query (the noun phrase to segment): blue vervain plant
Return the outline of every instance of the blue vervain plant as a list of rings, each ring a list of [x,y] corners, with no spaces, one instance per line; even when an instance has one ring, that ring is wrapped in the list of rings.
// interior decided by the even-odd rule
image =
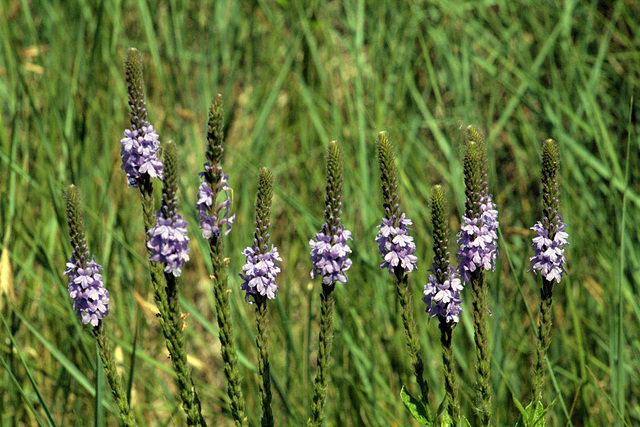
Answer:
[[[486,166],[486,149],[484,139],[475,127],[469,125],[468,132],[469,142],[466,147],[463,166],[466,198],[465,205],[465,213],[462,218],[461,230],[458,234],[459,249],[458,254],[460,276],[465,283],[470,283],[473,297],[473,315],[476,350],[477,395],[476,411],[481,425],[488,425],[491,417],[491,397],[489,343],[487,320],[489,312],[487,305],[487,284],[484,279],[485,271],[494,269],[497,256],[497,242],[498,212],[488,189]]]
[[[136,426],[137,424],[133,415],[114,362],[112,351],[107,338],[103,320],[109,313],[109,293],[104,285],[101,266],[91,256],[86,242],[83,219],[81,213],[80,200],[77,189],[73,184],[66,189],[65,195],[67,224],[69,228],[70,242],[73,249],[71,257],[64,274],[69,276],[68,290],[71,298],[75,301],[73,307],[83,324],[91,324],[93,333],[96,340],[106,376],[119,410],[121,422],[127,426]]]
[[[222,99],[221,94],[213,98],[209,111],[207,133],[207,146],[205,156],[207,161],[204,165],[204,171],[200,173],[201,182],[198,194],[197,208],[200,227],[203,237],[208,239],[212,264],[212,275],[214,294],[214,304],[216,309],[224,371],[228,386],[227,390],[231,404],[231,412],[236,426],[248,426],[248,421],[245,414],[245,405],[240,383],[241,377],[238,368],[238,357],[236,351],[231,317],[226,270],[229,260],[224,256],[223,236],[229,234],[236,216],[231,214],[231,190],[228,184],[228,175],[224,174],[221,165],[222,156],[224,152],[223,116]],[[217,198],[222,193],[222,201],[217,204]],[[225,224],[227,228],[223,235],[222,228]]]
[[[379,252],[383,259],[380,268],[386,268],[389,274],[394,277],[396,291],[402,309],[401,314],[408,351],[412,361],[413,371],[425,406],[428,406],[428,396],[429,388],[424,376],[424,366],[416,324],[413,313],[410,288],[408,283],[409,273],[417,268],[417,258],[414,254],[416,249],[413,237],[409,235],[411,220],[404,216],[399,201],[397,178],[397,172],[393,147],[387,132],[379,132],[376,145],[382,185],[383,203],[385,215],[382,219],[376,239],[378,244]]]
[[[121,141],[122,169],[126,172],[129,186],[140,188],[144,225],[147,236],[147,247],[154,298],[159,311],[160,325],[177,379],[177,385],[189,425],[202,426],[206,424],[201,414],[201,405],[193,383],[191,371],[188,366],[184,338],[182,317],[178,307],[178,280],[185,262],[189,259],[188,250],[187,224],[177,212],[177,189],[178,179],[176,147],[172,142],[165,145],[164,164],[157,158],[159,150],[159,140],[158,135],[146,119],[147,113],[144,95],[141,57],[136,49],[130,49],[125,60],[125,72],[129,97],[131,129],[125,131],[125,137]],[[154,211],[154,203],[152,179],[163,179],[163,191],[162,204],[156,215]]]
[[[449,231],[447,210],[443,191],[441,185],[435,185],[432,190],[432,214],[434,259],[428,283],[424,287],[424,298],[430,318],[436,316],[438,317],[441,334],[441,344],[443,348],[443,361],[445,385],[445,389],[447,396],[449,412],[454,425],[458,425],[460,417],[460,408],[457,388],[455,366],[452,343],[452,333],[459,320],[459,316],[462,311],[460,293],[463,289],[462,282],[455,268],[449,265]]]
[[[188,250],[187,224],[177,212],[177,197],[178,175],[176,145],[169,141],[164,148],[164,170],[162,200],[162,204],[158,212],[155,226],[149,232],[149,239],[147,245],[151,253],[150,262],[164,265],[164,298],[166,302],[166,312],[161,314],[162,325],[167,347],[169,351],[173,368],[177,376],[177,385],[189,425],[201,426],[206,425],[201,413],[201,404],[193,382],[191,370],[188,366],[183,329],[183,318],[178,306],[178,280],[185,262],[189,260]]]
[[[324,409],[330,373],[330,365],[333,336],[333,309],[334,301],[332,293],[336,283],[348,283],[346,272],[351,266],[353,262],[347,256],[352,252],[346,241],[351,238],[351,232],[345,228],[341,221],[344,172],[343,157],[342,150],[337,141],[331,141],[328,146],[327,163],[327,180],[324,216],[325,222],[320,230],[309,243],[311,248],[311,254],[310,258],[313,266],[311,273],[312,278],[318,276],[322,277],[321,309],[320,318],[319,345],[311,415],[308,421],[308,426],[321,426],[324,419]]]
[[[274,425],[273,413],[271,407],[272,395],[267,330],[268,326],[267,301],[276,297],[278,287],[275,281],[277,275],[281,270],[275,263],[282,260],[276,247],[272,245],[269,250],[271,204],[273,196],[274,176],[268,168],[262,168],[259,175],[259,181],[256,202],[256,219],[253,245],[246,248],[243,252],[246,258],[246,263],[243,267],[243,274],[239,274],[243,280],[242,289],[246,291],[246,300],[256,306],[256,323],[257,329],[256,344],[258,349],[259,381],[259,393],[263,413],[261,423],[263,427],[270,427]]]
[[[551,339],[553,287],[555,283],[560,283],[562,276],[567,273],[564,266],[566,262],[564,253],[568,235],[565,231],[566,225],[562,220],[559,210],[559,185],[557,177],[559,168],[559,150],[555,141],[548,139],[542,144],[542,176],[541,180],[542,194],[542,220],[537,222],[531,229],[536,232],[536,236],[533,240],[535,255],[529,259],[533,264],[529,271],[535,274],[540,273],[542,280],[540,310],[538,320],[538,330],[533,385],[533,398],[535,402],[541,402],[545,376],[545,363],[546,355]]]

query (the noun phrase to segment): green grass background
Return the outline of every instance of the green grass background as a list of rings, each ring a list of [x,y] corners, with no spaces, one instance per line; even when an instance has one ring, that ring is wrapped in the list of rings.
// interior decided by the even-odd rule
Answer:
[[[198,232],[195,207],[199,171],[204,161],[206,110],[214,94],[224,94],[227,147],[223,166],[230,177],[237,220],[227,242],[233,318],[249,415],[253,424],[259,423],[253,307],[246,305],[239,289],[243,247],[251,243],[258,168],[271,167],[276,177],[272,239],[284,257],[278,297],[271,305],[270,341],[277,425],[302,425],[309,413],[317,344],[320,285],[309,280],[308,240],[322,223],[325,147],[332,138],[341,141],[345,152],[344,222],[355,234],[349,284],[337,287],[333,362],[327,407],[328,425],[404,426],[411,423],[398,396],[403,383],[416,394],[391,278],[381,270],[374,237],[382,213],[375,140],[378,131],[387,130],[396,145],[402,206],[413,221],[420,268],[410,279],[434,408],[444,397],[438,327],[428,324],[420,298],[432,257],[428,200],[432,184],[443,183],[449,200],[452,230],[457,230],[464,197],[461,168],[465,126],[471,122],[486,134],[490,161],[490,185],[500,212],[500,255],[495,273],[488,274],[495,425],[513,425],[518,415],[513,399],[529,402],[540,282],[528,274],[532,225],[539,216],[540,141],[556,138],[561,152],[561,206],[572,244],[567,250],[569,274],[556,289],[546,402],[558,399],[547,419],[553,425],[638,425],[640,421],[640,256],[638,249],[640,226],[639,124],[636,119],[640,80],[640,4],[633,0],[605,1],[293,1],[279,0],[194,2],[97,0],[59,1],[0,0],[0,243],[12,270],[1,283],[12,283],[14,298],[4,298],[0,327],[0,412],[2,425],[55,424],[61,426],[117,423],[117,412],[102,375],[93,338],[74,315],[62,270],[70,253],[62,197],[64,187],[74,182],[83,196],[88,243],[104,269],[113,309],[106,322],[138,420],[145,425],[179,425],[184,423],[151,296],[138,191],[127,187],[119,156],[121,138],[128,121],[122,61],[128,47],[137,47],[143,55],[149,117],[163,139],[177,142],[181,164],[181,210],[190,224],[192,258],[182,279],[182,309],[186,314],[188,347],[205,415],[212,425],[231,425],[210,283],[207,247]],[[465,292],[464,312],[453,339],[463,413],[472,416],[475,376],[470,294]]]

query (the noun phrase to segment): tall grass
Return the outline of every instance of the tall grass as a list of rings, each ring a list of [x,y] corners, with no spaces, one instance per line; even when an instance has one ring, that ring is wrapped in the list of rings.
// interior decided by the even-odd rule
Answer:
[[[539,143],[550,136],[558,142],[563,160],[561,175],[563,216],[570,234],[568,277],[556,291],[553,340],[548,355],[547,399],[559,398],[548,418],[553,425],[632,425],[640,423],[640,288],[640,217],[639,129],[636,100],[640,83],[640,6],[635,2],[418,1],[388,2],[349,0],[342,2],[206,2],[35,1],[0,0],[0,243],[9,253],[15,296],[0,309],[0,410],[2,425],[33,423],[68,425],[116,420],[117,410],[100,379],[94,342],[74,317],[62,272],[66,256],[63,188],[73,182],[83,196],[87,233],[101,261],[113,305],[108,328],[136,416],[151,426],[184,422],[153,306],[144,251],[140,206],[119,168],[119,141],[128,119],[122,61],[128,47],[137,47],[143,55],[149,115],[163,141],[175,140],[180,158],[182,209],[191,226],[192,258],[183,275],[182,311],[190,314],[185,332],[194,377],[206,419],[231,425],[216,326],[207,244],[196,228],[197,171],[202,168],[208,103],[217,91],[225,96],[226,172],[233,190],[237,220],[229,237],[231,302],[249,423],[258,424],[260,414],[252,308],[246,306],[239,290],[244,238],[252,232],[255,175],[260,166],[271,167],[276,177],[272,239],[284,258],[279,297],[271,307],[270,347],[276,423],[300,426],[308,416],[315,363],[319,289],[310,283],[307,241],[320,226],[324,185],[324,147],[329,140],[340,140],[345,153],[345,221],[354,234],[354,264],[348,285],[336,289],[334,352],[326,416],[331,425],[407,425],[410,421],[398,396],[402,384],[411,384],[396,298],[379,264],[374,230],[381,216],[374,140],[379,130],[389,130],[395,141],[405,211],[414,221],[420,268],[409,283],[420,293],[432,255],[428,203],[432,183],[446,187],[454,230],[464,203],[461,162],[465,124],[472,123],[486,132],[493,188],[501,225],[499,265],[489,281],[489,297],[495,424],[512,425],[519,414],[512,399],[530,399],[538,283],[528,274],[531,230],[539,212]],[[465,311],[452,344],[459,378],[462,413],[472,414],[475,380],[470,295],[465,295]],[[444,397],[437,327],[426,328],[426,314],[419,326],[429,382],[438,403]],[[414,297],[417,318],[425,307]]]

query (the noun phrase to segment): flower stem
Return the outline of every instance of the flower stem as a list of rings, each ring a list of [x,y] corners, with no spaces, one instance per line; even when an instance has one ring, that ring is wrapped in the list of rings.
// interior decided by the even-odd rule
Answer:
[[[121,382],[120,376],[117,371],[113,358],[113,354],[107,338],[105,329],[101,321],[93,330],[99,349],[99,353],[103,363],[108,382],[110,386],[120,412],[120,418],[123,425],[128,426],[136,426],[137,424],[134,417],[131,412],[129,404]]]
[[[452,418],[454,426],[458,424],[460,413],[460,408],[459,404],[453,351],[451,337],[452,339],[453,324],[446,321],[447,320],[441,316],[439,326],[441,333],[441,342],[443,349],[443,363],[445,375],[445,390],[448,398],[449,412]]]
[[[473,316],[477,363],[476,361],[477,383],[477,399],[476,410],[479,417],[481,425],[489,425],[489,421],[491,417],[491,397],[490,374],[489,345],[488,340],[487,317],[488,312],[487,303],[487,286],[484,280],[484,272],[481,270],[477,270],[471,274],[471,280],[473,300]]]
[[[166,317],[168,321],[163,331],[165,335],[166,341],[171,357],[172,366],[177,376],[177,383],[187,420],[187,425],[203,426],[207,425],[201,413],[201,404],[194,385],[191,371],[188,366],[186,350],[181,317],[177,302],[178,298],[177,285],[177,279],[172,273],[165,273],[166,284],[166,292],[168,311]]]
[[[263,412],[261,425],[264,427],[270,427],[274,426],[274,421],[271,407],[272,397],[270,370],[268,340],[267,329],[268,325],[267,306],[267,299],[264,297],[258,299],[256,306],[256,323],[257,329],[256,344],[258,348],[259,376],[260,376],[259,385],[260,400]]]
[[[225,272],[226,264],[222,255],[222,236],[212,236],[209,240],[213,269],[214,291],[214,301],[217,315],[217,319],[221,344],[221,353],[224,363],[224,371],[228,385],[228,394],[231,401],[231,411],[236,427],[248,426],[248,422],[245,415],[244,402],[240,381],[240,376],[238,368],[238,360],[235,345],[230,310],[229,297],[227,291],[227,277]]]
[[[536,351],[536,362],[534,370],[533,389],[533,397],[534,401],[541,401],[542,395],[542,390],[545,380],[545,373],[546,369],[544,365],[547,351],[549,347],[551,339],[552,313],[553,280],[549,281],[543,278],[543,285],[541,289],[541,296],[540,311],[538,319],[538,339]]]
[[[413,309],[411,303],[411,293],[408,284],[408,275],[403,269],[397,269],[395,274],[396,278],[396,290],[402,310],[401,315],[402,320],[405,331],[405,336],[407,345],[412,362],[414,374],[421,393],[423,402],[428,405],[428,394],[429,390],[428,385],[424,378],[424,363],[422,358],[417,328],[413,313]]]
[[[321,321],[319,335],[319,344],[318,357],[314,389],[314,394],[312,406],[312,415],[307,426],[321,426],[324,419],[324,409],[329,379],[329,368],[333,337],[333,312],[334,300],[331,294],[335,286],[323,285],[323,291],[321,295]]]

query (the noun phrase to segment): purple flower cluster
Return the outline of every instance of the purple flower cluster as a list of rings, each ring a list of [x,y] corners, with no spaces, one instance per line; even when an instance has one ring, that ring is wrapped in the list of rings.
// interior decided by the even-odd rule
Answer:
[[[329,235],[324,231],[329,227],[325,224],[320,232],[317,233],[310,241],[311,253],[310,258],[314,268],[311,272],[311,277],[314,278],[318,275],[323,276],[323,285],[332,285],[337,282],[342,283],[347,283],[348,279],[345,272],[351,267],[352,262],[347,256],[352,252],[346,241],[351,238],[351,231],[344,229],[338,229],[334,235]]]
[[[140,129],[128,129],[123,132],[125,136],[121,141],[122,146],[121,150],[122,164],[121,168],[127,173],[128,182],[130,187],[138,187],[140,177],[144,174],[148,174],[151,178],[162,179],[163,169],[163,163],[158,159],[159,137],[153,126],[146,122]]]
[[[175,214],[167,218],[162,215],[162,208],[157,217],[156,224],[149,232],[150,237],[147,245],[152,254],[150,261],[166,263],[164,271],[172,274],[177,277],[181,275],[185,262],[189,260],[189,239],[187,235],[187,222],[183,220],[180,214]]]
[[[459,323],[459,316],[462,311],[460,293],[464,287],[458,274],[452,266],[448,267],[448,271],[444,275],[443,283],[438,282],[436,275],[442,276],[442,272],[434,265],[430,272],[434,273],[429,276],[428,282],[424,288],[424,296],[423,300],[427,305],[426,311],[430,317],[439,316],[446,319],[448,323],[452,322]]]
[[[74,301],[73,309],[80,318],[83,324],[90,324],[94,326],[98,326],[100,320],[109,314],[109,293],[104,286],[102,276],[100,272],[103,268],[93,260],[88,262],[83,269],[79,263],[73,256],[70,261],[66,264],[67,268],[63,273],[69,275],[68,293]]]
[[[564,255],[565,246],[569,244],[567,241],[568,233],[564,232],[566,225],[562,222],[562,218],[559,214],[557,217],[556,229],[552,239],[549,238],[549,230],[546,229],[541,222],[537,222],[531,229],[536,231],[537,235],[533,240],[533,246],[535,251],[535,255],[529,259],[533,265],[529,271],[535,274],[538,270],[547,281],[555,281],[559,283],[563,274],[567,274],[564,265],[566,261]]]
[[[205,172],[201,172],[200,175],[202,180],[198,192],[198,201],[196,207],[198,211],[198,217],[203,237],[209,239],[212,235],[219,236],[223,224],[227,224],[228,228],[225,232],[225,236],[231,231],[233,223],[235,219],[235,214],[230,216],[231,199],[229,194],[230,188],[228,185],[228,175],[223,175],[220,184],[220,190],[224,192],[225,200],[217,205],[214,213],[210,215],[214,202],[214,195],[211,187],[204,178]],[[206,162],[204,166],[205,171],[212,167]],[[224,214],[220,214],[224,208]]]
[[[244,282],[240,288],[246,292],[245,300],[250,303],[249,296],[258,294],[269,299],[275,299],[278,287],[275,281],[277,274],[282,270],[274,263],[277,261],[281,262],[282,260],[276,247],[272,245],[271,250],[261,254],[254,245],[244,249],[242,253],[246,258],[246,263],[243,267],[243,274],[239,274]]]
[[[495,261],[497,257],[497,242],[498,212],[495,205],[492,201],[492,195],[482,197],[480,208],[480,214],[472,218],[463,214],[463,222],[461,230],[458,234],[458,243],[460,246],[458,253],[460,275],[465,282],[470,282],[470,274],[477,269],[492,270],[495,268]]]
[[[412,237],[408,233],[411,229],[406,226],[413,224],[410,219],[405,219],[404,212],[398,220],[398,226],[394,227],[394,219],[386,217],[382,219],[382,223],[378,226],[379,232],[376,237],[376,241],[379,246],[379,252],[385,261],[380,264],[380,268],[388,268],[389,274],[394,274],[395,268],[399,266],[406,272],[410,272],[417,268],[417,257],[413,255],[416,251],[416,247]]]

